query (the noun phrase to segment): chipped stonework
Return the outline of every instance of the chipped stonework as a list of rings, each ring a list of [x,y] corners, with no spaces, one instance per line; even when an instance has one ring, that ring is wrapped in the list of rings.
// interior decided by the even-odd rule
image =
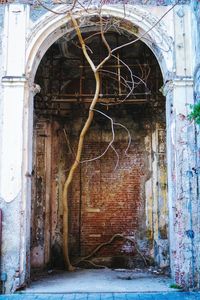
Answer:
[[[113,4],[111,5],[120,4],[125,4],[149,6],[167,6],[175,4],[175,0],[125,0],[110,0],[105,2],[107,3],[105,4]],[[34,22],[36,21],[47,12],[45,8],[44,8],[35,0],[30,0],[31,8],[31,18]],[[47,7],[54,10],[55,9],[62,3],[62,1],[58,1],[46,0],[44,2]],[[191,0],[180,0],[178,4],[189,4]],[[81,3],[87,7],[88,1],[82,0]],[[94,0],[93,1],[89,1],[91,5],[95,5],[96,1]],[[69,4],[71,4],[71,1],[68,1]],[[23,0],[20,1],[23,3]]]
[[[146,253],[150,252],[160,266],[165,267],[170,263],[172,280],[187,289],[199,288],[200,282],[199,266],[200,262],[200,230],[199,194],[200,186],[200,155],[200,128],[188,120],[189,105],[199,100],[200,89],[199,60],[200,55],[199,30],[199,2],[182,1],[155,26],[160,17],[166,12],[168,7],[173,2],[165,0],[133,1],[126,1],[127,13],[126,19],[141,36],[145,31],[149,31],[142,40],[152,51],[160,66],[164,83],[161,90],[166,98],[166,131],[162,126],[159,107],[155,106],[153,109],[159,120],[151,129],[151,134],[143,134],[143,142],[138,149],[142,148],[145,154],[146,163],[142,171],[147,171],[140,196],[148,195],[145,199],[145,209],[138,208],[145,216],[143,225],[146,230],[147,240],[138,237],[138,246]],[[43,202],[48,203],[48,198],[43,199],[41,189],[34,208],[31,191],[31,182],[34,175],[32,161],[34,154],[32,149],[33,133],[33,95],[41,89],[34,84],[35,75],[43,57],[51,45],[64,35],[69,39],[74,35],[69,18],[64,15],[56,15],[36,6],[34,2],[28,4],[20,1],[16,4],[8,4],[0,6],[0,75],[2,79],[0,85],[0,198],[0,206],[3,212],[3,234],[1,270],[9,275],[5,286],[7,293],[26,283],[30,275],[30,254],[34,257],[36,265],[40,265],[44,262],[36,260],[37,253],[47,253],[46,262],[50,254],[43,246],[44,235],[39,229],[39,223],[44,222],[43,215]],[[103,11],[106,16],[119,19],[124,17],[123,5],[118,1],[110,1]],[[97,214],[103,205],[90,195],[85,187],[85,194],[88,214]],[[59,225],[55,230],[53,242],[56,246],[51,250],[60,255],[62,239],[61,232],[61,219]],[[39,217],[33,234],[32,245],[30,236],[31,220],[31,205]],[[63,181],[62,172],[64,165],[60,163],[59,168],[55,167],[55,184],[59,175]],[[47,1],[50,7],[59,11],[63,11],[64,6]],[[129,254],[132,248],[128,242],[120,249]],[[56,198],[61,196],[61,186],[56,185],[54,192]],[[40,140],[41,149],[45,148],[44,141],[48,142],[47,138],[43,135]],[[89,16],[85,14],[81,19],[84,25],[88,25]],[[38,177],[36,186],[41,188],[42,169]],[[92,241],[99,238],[101,233],[92,233]],[[61,208],[54,207],[60,218],[62,214]],[[95,0],[90,10],[95,14]],[[95,178],[99,181],[99,173],[95,172]],[[76,197],[80,191],[74,190]],[[167,162],[164,155],[166,149],[167,155]],[[76,243],[72,234],[71,241]],[[46,231],[49,225],[45,222]],[[132,182],[128,182],[130,190]],[[152,234],[154,238],[150,246]],[[107,142],[110,135],[106,135]],[[146,128],[144,132],[150,130]]]

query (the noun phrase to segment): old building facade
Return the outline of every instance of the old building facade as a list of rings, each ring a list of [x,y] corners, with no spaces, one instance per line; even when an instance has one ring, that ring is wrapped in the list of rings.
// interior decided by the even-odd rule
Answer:
[[[150,264],[155,264],[162,268],[168,268],[175,283],[185,288],[199,289],[200,279],[200,199],[199,192],[200,156],[199,127],[189,120],[190,105],[200,100],[200,54],[199,29],[200,11],[198,1],[134,1],[118,1],[109,1],[102,6],[102,15],[113,22],[107,34],[107,40],[112,48],[140,37],[137,43],[130,45],[119,51],[104,69],[110,76],[104,78],[101,88],[102,106],[101,111],[120,124],[115,131],[114,149],[109,149],[101,159],[92,160],[102,154],[113,137],[109,120],[98,115],[87,136],[83,152],[83,162],[76,172],[69,194],[69,248],[71,260],[88,255],[97,245],[107,242],[117,233],[134,240],[117,240],[109,247],[101,250],[97,258],[109,266],[134,267],[143,263],[139,254]],[[0,4],[0,164],[0,207],[2,211],[1,274],[7,274],[6,292],[12,292],[29,281],[32,268],[63,267],[62,250],[62,219],[63,215],[62,192],[66,175],[73,161],[73,157],[78,141],[77,137],[81,130],[94,89],[93,78],[77,42],[77,38],[69,15],[64,13],[66,4],[46,2],[49,10],[33,2],[19,1]],[[86,11],[80,4],[76,9],[74,15],[80,22],[84,37],[93,36],[89,45],[94,62],[104,58],[103,46],[97,35],[96,4],[91,1]],[[120,78],[129,76],[123,62],[135,70],[134,77],[142,78],[143,86],[136,87],[133,94],[121,104],[112,106],[126,90]],[[117,81],[117,87],[112,83]]]

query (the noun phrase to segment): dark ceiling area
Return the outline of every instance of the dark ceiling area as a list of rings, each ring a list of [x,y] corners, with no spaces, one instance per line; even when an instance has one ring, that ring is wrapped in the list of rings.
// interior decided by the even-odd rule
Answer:
[[[39,66],[36,76],[35,82],[39,84],[41,88],[41,92],[36,95],[34,104],[36,113],[64,115],[68,113],[73,105],[83,106],[87,106],[91,103],[95,89],[95,82],[94,75],[87,61],[84,56],[77,38],[69,40],[64,36],[51,46],[43,58]],[[163,101],[163,96],[159,90],[162,85],[162,76],[159,66],[155,57],[149,48],[142,41],[138,41],[130,45],[122,48],[115,52],[100,70],[100,91],[98,105],[109,106],[120,104],[150,104],[154,106]],[[88,53],[94,64],[97,65],[107,56],[108,52],[100,36],[99,32],[91,32],[83,34]],[[108,32],[105,36],[110,48],[113,49],[126,43],[131,40],[129,35],[116,32]]]

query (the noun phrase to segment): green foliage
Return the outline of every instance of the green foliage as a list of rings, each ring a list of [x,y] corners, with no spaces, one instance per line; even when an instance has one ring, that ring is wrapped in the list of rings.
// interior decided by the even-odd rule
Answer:
[[[174,283],[175,284],[171,284],[170,287],[171,288],[177,289],[181,289],[183,288],[179,285]]]
[[[188,116],[188,117],[190,120],[194,120],[199,126],[200,124],[200,102],[195,103],[197,104],[191,105],[190,104],[191,111],[189,115]]]

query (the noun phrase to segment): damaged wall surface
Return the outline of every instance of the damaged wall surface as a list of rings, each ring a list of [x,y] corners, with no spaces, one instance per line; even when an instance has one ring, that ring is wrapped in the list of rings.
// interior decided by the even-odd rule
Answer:
[[[168,221],[166,197],[166,175],[165,152],[155,152],[156,160],[153,167],[158,169],[157,165],[159,161],[159,173],[155,170],[159,182],[153,182],[152,176],[153,172],[149,160],[152,154],[149,144],[145,145],[145,139],[152,142],[152,130],[154,133],[154,137],[160,135],[165,136],[165,130],[160,127],[156,130],[147,118],[144,128],[137,123],[137,118],[129,115],[129,124],[133,138],[131,147],[128,152],[128,157],[124,154],[127,143],[127,139],[122,130],[118,130],[115,147],[120,156],[119,165],[116,172],[115,167],[116,159],[112,151],[108,151],[103,159],[89,164],[83,164],[77,172],[76,177],[72,185],[70,196],[70,250],[72,256],[84,256],[88,254],[99,244],[107,241],[116,233],[135,238],[140,248],[147,257],[154,256],[154,250],[158,252],[161,245],[159,256],[154,258],[163,266],[169,265],[168,254],[167,225]],[[32,258],[33,267],[43,267],[51,262],[54,266],[62,267],[62,189],[66,171],[70,166],[73,154],[71,148],[69,149],[63,131],[63,124],[55,120],[39,120],[36,129],[37,138],[35,182],[35,196],[33,202],[33,231]],[[90,133],[85,144],[83,157],[88,159],[101,154],[110,139],[110,128],[104,129],[97,124]],[[134,255],[136,251],[130,242],[119,243],[115,242],[109,248],[98,254],[98,256],[113,256]],[[70,143],[75,149],[77,141],[76,128],[71,130],[69,136]],[[155,208],[152,208],[153,184],[156,186],[155,191],[158,203],[154,203]],[[65,119],[66,128],[73,128],[73,123]],[[82,121],[79,115],[78,120],[74,118],[73,122],[80,126]],[[165,257],[162,256],[164,243],[167,242]],[[51,231],[51,245],[49,238],[49,231]],[[141,116],[137,111],[138,117],[143,120]],[[51,257],[48,252],[52,250]],[[148,219],[149,225],[145,226]],[[155,225],[160,226],[157,230]],[[49,199],[49,189],[51,190]],[[120,119],[124,121],[125,117]],[[145,216],[147,211],[149,215]],[[51,211],[51,220],[49,224]]]
[[[142,82],[135,92],[133,97],[120,106],[110,106],[110,101],[104,106],[97,104],[99,109],[125,128],[118,126],[115,130],[114,150],[111,148],[101,157],[112,138],[112,133],[110,120],[106,120],[104,116],[97,114],[85,141],[81,164],[73,181],[69,197],[70,255],[74,258],[86,256],[97,246],[108,241],[116,234],[121,234],[136,241],[136,245],[127,240],[115,241],[108,247],[101,249],[97,256],[102,258],[102,263],[114,267],[130,267],[143,266],[144,262],[138,254],[137,249],[148,259],[162,267],[169,266],[168,219],[166,165],[165,126],[165,100],[158,88],[162,86],[162,76],[156,61],[153,55],[144,44],[140,43],[128,48],[119,56],[132,68],[139,68],[137,75],[146,77],[147,88]],[[35,154],[32,211],[32,267],[44,267],[48,264],[59,267],[63,267],[62,252],[62,190],[66,174],[72,164],[81,128],[87,113],[87,99],[93,88],[92,79],[88,73],[86,62],[82,60],[80,50],[74,49],[74,41],[68,43],[68,47],[63,51],[66,42],[61,39],[57,44],[51,47],[41,63],[36,76],[36,82],[41,84],[41,93],[35,97]],[[112,94],[115,89],[115,99],[119,94],[118,88],[122,94],[123,84],[117,81],[117,87],[109,75],[109,80],[105,77],[103,81],[102,92],[104,99],[107,93],[112,99]],[[123,72],[123,67],[118,65],[120,61],[107,64],[105,68]],[[121,42],[123,38],[113,33],[107,36],[108,43]],[[94,48],[98,44],[94,38],[90,46],[95,55],[94,60],[98,60],[99,52]],[[129,133],[131,137],[130,145],[126,148],[129,142]],[[138,54],[142,52],[144,57]]]
[[[153,56],[159,70],[159,79],[154,80],[156,91],[160,94],[160,100],[150,97],[155,101],[133,99],[136,103],[123,104],[121,108],[110,109],[105,106],[104,111],[118,121],[126,124],[132,137],[132,142],[126,156],[124,153],[127,137],[122,128],[117,128],[115,146],[119,153],[119,167],[114,171],[117,155],[110,149],[102,159],[80,165],[70,190],[70,256],[75,258],[86,255],[98,244],[107,241],[114,233],[122,233],[135,238],[141,252],[162,267],[170,265],[171,275],[174,281],[185,288],[199,288],[199,267],[200,263],[199,248],[199,146],[199,128],[187,118],[189,111],[189,105],[199,100],[199,5],[193,1],[181,1],[172,10],[172,3],[167,1],[128,1],[127,7],[128,13],[124,18],[124,8],[119,1],[114,1],[102,8],[106,17],[124,20],[120,24],[121,37],[130,38],[126,33],[141,37],[146,30],[146,35],[141,41]],[[71,57],[74,68],[64,63],[70,42],[74,37],[71,21],[68,16],[48,12],[32,3],[21,3],[0,4],[0,33],[2,45],[0,43],[0,74],[1,78],[0,91],[0,207],[3,213],[3,235],[1,265],[1,272],[7,273],[6,292],[12,292],[29,281],[31,267],[62,266],[62,208],[61,202],[62,188],[68,168],[72,162],[73,152],[77,142],[76,138],[85,117],[88,99],[83,97],[77,101],[76,87],[82,85],[82,93],[92,95],[84,78],[80,79],[82,62],[77,65]],[[102,152],[111,137],[108,122],[98,116],[87,137],[84,149],[83,159],[92,158]],[[102,249],[98,256],[136,256],[132,245],[124,241],[117,241],[109,248]],[[93,4],[90,16],[85,12],[81,21],[87,28],[89,18],[96,13]],[[49,6],[61,13],[64,8],[61,4],[53,4]],[[64,93],[69,102],[62,101]],[[155,77],[154,67],[150,76]],[[70,77],[74,78],[73,83],[68,82]],[[61,261],[57,261],[57,256],[61,256]],[[158,92],[160,88],[165,97]],[[77,78],[72,71],[76,70]],[[75,46],[73,53],[77,51]]]

